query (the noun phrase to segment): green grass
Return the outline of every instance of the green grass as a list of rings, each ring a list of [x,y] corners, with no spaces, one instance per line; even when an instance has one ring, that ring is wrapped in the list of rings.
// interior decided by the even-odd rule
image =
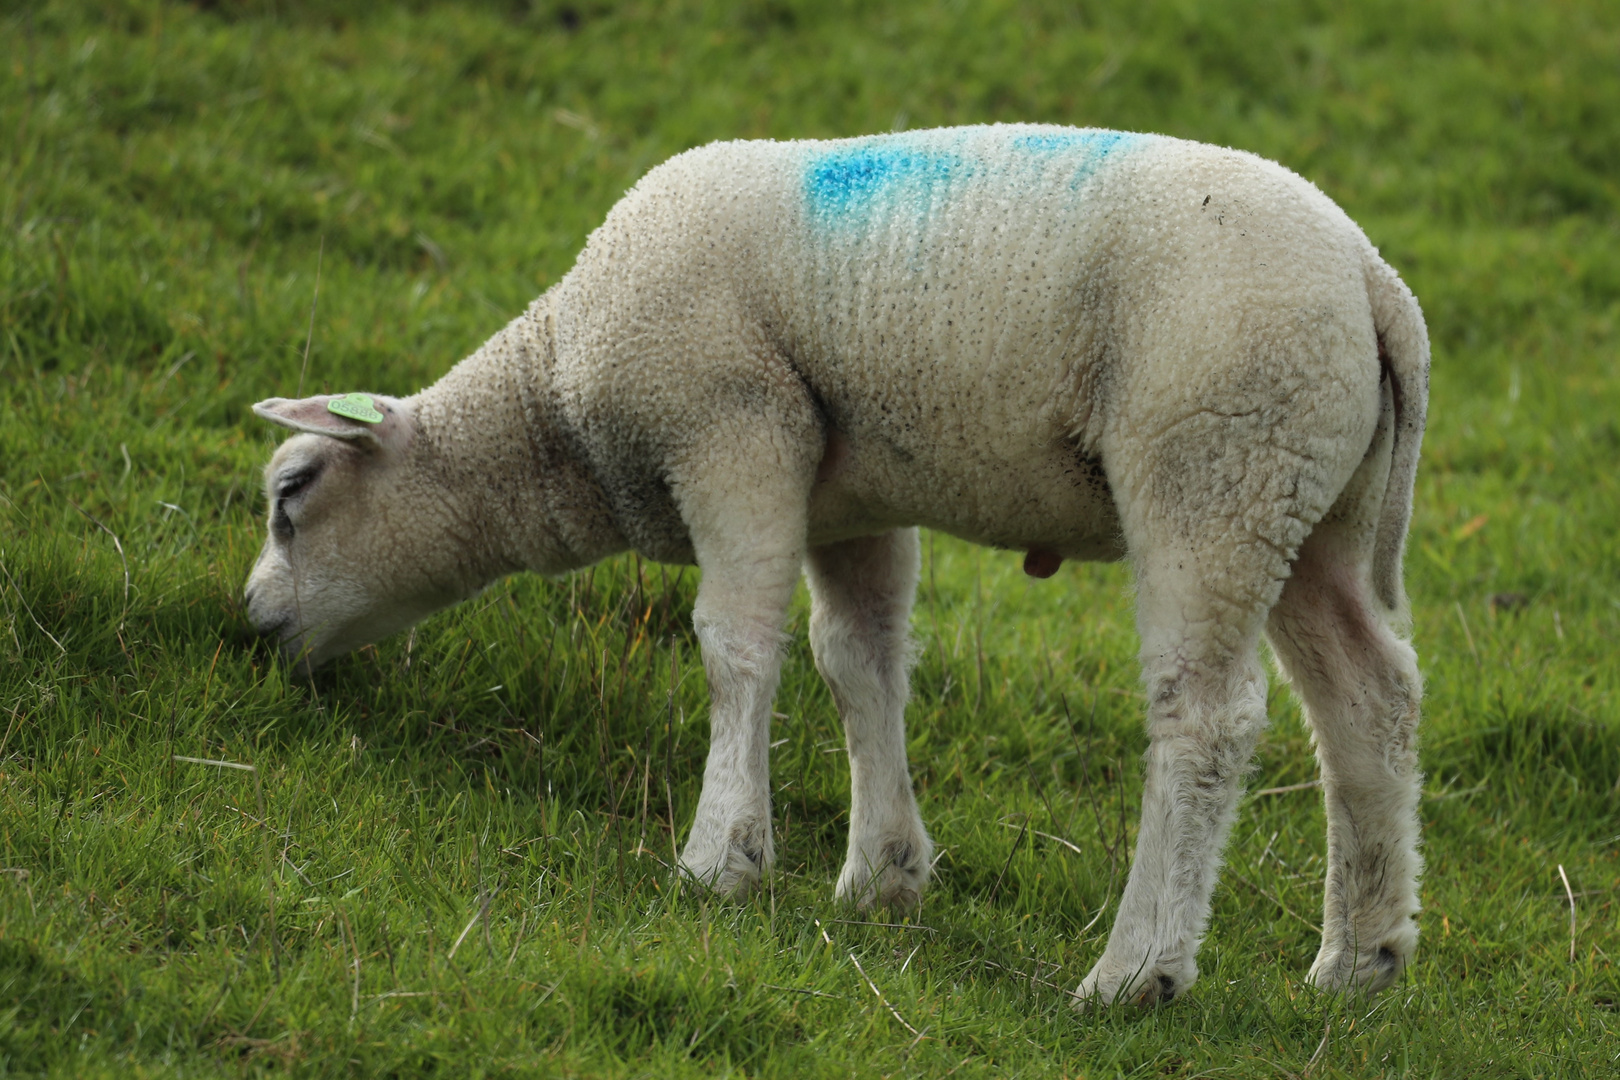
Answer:
[[[1620,282],[1620,20],[1604,0],[1453,2],[856,5],[835,3],[398,5],[259,0],[190,5],[10,4],[0,19],[0,878],[0,1073],[88,1076],[304,1075],[1279,1076],[1612,1076],[1620,1065],[1620,792],[1619,634]],[[1254,149],[1311,177],[1358,219],[1424,301],[1435,347],[1432,417],[1407,564],[1426,696],[1424,935],[1417,964],[1376,1003],[1323,998],[1302,985],[1319,921],[1323,819],[1313,791],[1251,798],[1242,809],[1193,993],[1163,1009],[1077,1017],[1064,998],[1102,948],[1134,833],[1142,736],[1127,571],[1078,566],[1045,583],[1023,578],[1015,557],[932,537],[915,626],[921,653],[909,731],[922,811],[943,851],[936,888],[907,928],[857,922],[829,898],[844,841],[847,773],[835,711],[811,664],[797,605],[773,757],[780,870],[768,895],[733,906],[674,892],[666,864],[695,806],[708,725],[689,617],[696,575],[620,559],[560,583],[524,577],[302,681],[246,640],[237,594],[264,528],[256,474],[277,438],[246,406],[298,385],[319,271],[306,389],[411,391],[433,380],[566,271],[585,236],[627,186],[663,157],[715,138],[826,136],[985,120],[1036,120],[1154,130]],[[1279,686],[1253,788],[1289,785],[1314,775],[1296,706]],[[176,761],[173,755],[253,764],[256,773]],[[1573,946],[1560,865],[1576,897]]]

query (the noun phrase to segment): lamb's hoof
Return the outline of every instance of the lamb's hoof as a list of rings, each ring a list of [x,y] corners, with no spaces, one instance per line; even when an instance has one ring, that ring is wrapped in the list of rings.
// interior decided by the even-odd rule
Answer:
[[[875,857],[869,858],[858,851],[852,851],[839,877],[835,894],[838,901],[852,903],[859,909],[864,910],[877,905],[902,913],[912,911],[918,906],[930,872],[932,855],[932,844],[923,833],[919,839],[893,840],[874,845]]]
[[[1307,982],[1319,989],[1330,992],[1354,991],[1374,995],[1397,981],[1412,956],[1412,943],[1391,941],[1370,950],[1359,952],[1349,948],[1322,948],[1307,975]]]
[[[772,860],[769,833],[739,823],[726,831],[696,829],[680,859],[680,872],[686,879],[724,898],[738,900],[746,899],[760,883]],[[724,835],[724,842],[712,842],[717,835]]]
[[[1075,1008],[1082,1012],[1119,1003],[1128,1003],[1144,1009],[1168,1002],[1184,994],[1196,979],[1196,967],[1190,963],[1183,965],[1155,963],[1127,965],[1114,962],[1106,956],[1094,966],[1073,994]]]

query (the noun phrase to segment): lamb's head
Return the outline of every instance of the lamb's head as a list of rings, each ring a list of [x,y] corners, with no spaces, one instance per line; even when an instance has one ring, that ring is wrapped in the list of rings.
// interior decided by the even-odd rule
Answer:
[[[443,480],[417,430],[414,403],[376,395],[321,396],[299,400],[272,398],[252,406],[258,416],[298,432],[278,449],[264,473],[270,525],[267,539],[244,589],[248,616],[259,632],[276,638],[285,656],[307,670],[340,654],[403,629],[468,594],[463,555],[451,538],[458,497]]]

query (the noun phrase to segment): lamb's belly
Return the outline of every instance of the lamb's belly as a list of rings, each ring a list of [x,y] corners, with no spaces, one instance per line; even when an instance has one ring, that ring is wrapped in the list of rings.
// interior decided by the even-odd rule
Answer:
[[[930,527],[976,543],[1005,549],[1049,551],[1070,560],[1113,560],[1124,554],[1118,515],[1100,464],[1060,450],[1018,461],[977,460],[966,464],[948,464],[896,453],[887,446],[852,440],[833,446],[825,478],[817,483],[811,499],[809,529],[812,545],[909,526]]]

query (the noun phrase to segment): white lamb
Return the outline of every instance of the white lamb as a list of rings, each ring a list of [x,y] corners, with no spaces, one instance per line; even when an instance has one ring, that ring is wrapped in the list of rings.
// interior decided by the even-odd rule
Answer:
[[[257,414],[295,431],[266,469],[271,533],[245,590],[252,621],[307,665],[390,634],[516,570],[561,574],[625,549],[703,570],[694,616],[711,691],[712,746],[682,868],[724,894],[745,893],[773,863],[767,752],[786,608],[801,571],[810,580],[812,650],[846,724],[852,787],[850,842],[836,894],[859,903],[915,904],[930,872],[932,846],[914,801],[906,757],[907,628],[919,566],[918,525],[1027,554],[1026,570],[1047,577],[1063,559],[1130,559],[1135,572],[1149,746],[1138,850],[1107,947],[1076,993],[1086,1001],[1170,999],[1188,989],[1240,783],[1266,716],[1262,631],[1305,703],[1323,775],[1329,829],[1323,942],[1308,978],[1321,988],[1386,987],[1416,947],[1419,669],[1405,639],[1401,558],[1426,407],[1428,347],[1419,305],[1356,226],[1309,182],[1254,155],[1162,137],[1045,126],[994,125],[827,142],[731,142],[689,151],[651,171],[606,217],[567,276],[440,382],[410,399],[372,396],[377,423],[333,413],[328,397],[260,402]],[[371,411],[353,395],[340,412]]]

